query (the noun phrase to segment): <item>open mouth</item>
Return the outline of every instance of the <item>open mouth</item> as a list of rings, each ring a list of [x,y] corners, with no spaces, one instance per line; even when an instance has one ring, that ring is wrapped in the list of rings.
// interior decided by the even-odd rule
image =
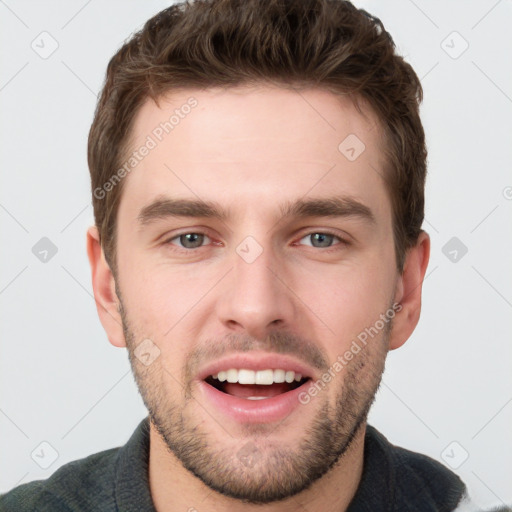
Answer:
[[[242,369],[232,369],[219,372],[204,379],[205,382],[219,391],[232,396],[249,400],[262,400],[278,396],[294,390],[303,385],[310,379],[292,371],[287,371],[280,369],[269,369],[257,371]]]

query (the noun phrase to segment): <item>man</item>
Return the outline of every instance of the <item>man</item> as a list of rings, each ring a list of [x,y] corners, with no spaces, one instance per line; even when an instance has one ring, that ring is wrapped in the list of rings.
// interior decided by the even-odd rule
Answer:
[[[413,69],[394,51],[394,43],[380,21],[342,0],[216,0],[174,5],[154,17],[111,60],[88,140],[95,223],[86,236],[97,310],[111,344],[127,348],[134,375],[149,413],[126,445],[63,466],[50,479],[21,485],[0,498],[1,510],[130,510],[167,512],[177,510],[368,511],[391,510],[427,511],[456,509],[463,502],[465,487],[457,476],[431,458],[393,446],[365,421],[382,376],[387,351],[400,347],[414,331],[420,315],[422,283],[428,263],[430,242],[422,226],[426,161],[424,134],[418,112],[423,90]]]

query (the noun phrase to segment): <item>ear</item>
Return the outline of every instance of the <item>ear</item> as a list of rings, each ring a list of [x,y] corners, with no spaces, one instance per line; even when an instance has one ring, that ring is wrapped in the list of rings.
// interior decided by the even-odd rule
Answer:
[[[87,232],[87,251],[92,273],[92,281],[94,296],[99,317],[105,331],[111,344],[117,347],[126,347],[125,337],[123,332],[121,316],[119,310],[120,302],[115,291],[115,279],[105,258],[100,242],[98,230],[96,226],[91,226]]]
[[[419,320],[421,308],[421,300],[422,286],[428,263],[430,254],[430,240],[429,236],[426,232],[422,231],[419,236],[416,245],[410,248],[407,253],[402,274],[398,278],[395,293],[395,303],[401,305],[401,309],[397,313],[393,321],[390,339],[390,350],[398,348],[404,344],[413,332]]]

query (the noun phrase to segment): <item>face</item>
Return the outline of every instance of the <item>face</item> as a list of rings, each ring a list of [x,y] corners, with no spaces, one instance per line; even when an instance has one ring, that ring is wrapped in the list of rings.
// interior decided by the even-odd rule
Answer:
[[[178,91],[156,103],[147,100],[136,117],[130,148],[151,147],[125,179],[118,215],[116,292],[120,302],[124,336],[136,380],[153,424],[174,457],[209,487],[229,496],[260,504],[279,500],[302,491],[333,467],[362,426],[380,380],[392,333],[392,324],[401,313],[395,304],[399,287],[393,240],[391,205],[382,176],[384,166],[381,131],[370,111],[361,116],[349,100],[315,89],[298,92],[269,87]]]

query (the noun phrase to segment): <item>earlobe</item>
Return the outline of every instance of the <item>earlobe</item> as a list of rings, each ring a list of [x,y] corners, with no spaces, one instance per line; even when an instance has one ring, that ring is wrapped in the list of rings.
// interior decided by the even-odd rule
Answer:
[[[91,269],[93,291],[99,317],[111,344],[118,347],[126,347],[120,312],[120,303],[115,290],[115,279],[105,258],[103,250],[100,243],[98,230],[96,226],[91,226],[87,232],[87,249],[88,257]]]
[[[391,333],[389,349],[391,350],[398,348],[404,344],[413,332],[419,320],[421,308],[421,295],[423,282],[428,264],[430,253],[430,240],[429,236],[426,232],[422,231],[419,236],[416,244],[408,250],[402,274],[398,278],[395,293],[395,303],[400,304],[401,308],[400,312],[395,316]]]

